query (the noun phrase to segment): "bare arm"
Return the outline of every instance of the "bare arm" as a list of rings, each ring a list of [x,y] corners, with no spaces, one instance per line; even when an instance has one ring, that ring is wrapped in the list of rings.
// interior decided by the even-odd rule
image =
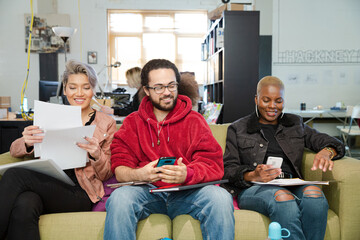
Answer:
[[[157,164],[158,160],[151,162],[141,168],[132,168],[125,166],[119,166],[115,168],[115,175],[118,182],[140,181],[154,182],[160,180],[160,174],[155,167],[156,163]]]

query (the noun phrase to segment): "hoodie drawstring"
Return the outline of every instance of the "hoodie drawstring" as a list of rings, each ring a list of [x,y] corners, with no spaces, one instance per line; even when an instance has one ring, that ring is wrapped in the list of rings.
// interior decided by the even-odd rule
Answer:
[[[149,123],[150,118],[147,119],[148,126],[148,130],[151,138],[152,146],[153,147],[154,147],[154,143],[152,134],[151,130],[150,121]],[[168,143],[170,139],[170,135],[169,126],[171,124],[166,124],[167,126],[166,125],[167,131],[167,141]]]
[[[150,118],[147,119],[149,133],[151,138],[152,146],[153,147],[154,147],[154,143],[153,138],[151,131],[150,121],[149,123]]]
[[[170,138],[169,127],[170,123],[168,124],[167,125],[167,133],[168,137],[167,141],[168,143]]]

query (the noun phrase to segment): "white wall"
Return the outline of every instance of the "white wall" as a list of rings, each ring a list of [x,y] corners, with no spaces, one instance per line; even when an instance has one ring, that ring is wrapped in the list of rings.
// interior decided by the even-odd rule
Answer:
[[[273,0],[256,0],[255,3],[255,9],[256,11],[260,11],[260,35],[272,35],[273,29],[272,31],[273,15]]]
[[[68,59],[76,59],[86,61],[87,51],[98,51],[98,64],[92,65],[98,72],[106,62],[107,44],[107,28],[106,9],[143,9],[182,10],[211,10],[217,7],[221,2],[220,0],[80,0],[80,11],[82,27],[81,35],[78,14],[78,1],[72,0],[34,0],[34,10],[35,14],[47,13],[70,14],[70,19],[71,27],[77,28],[78,32],[70,39],[71,43],[70,53],[66,55]],[[30,0],[0,0],[0,96],[11,96],[12,106],[12,111],[19,111],[21,88],[26,75],[27,55],[24,50],[25,46],[24,13],[30,13]],[[31,61],[30,68],[29,82],[26,94],[29,100],[29,106],[33,108],[33,100],[38,98],[39,64],[39,58],[38,54],[31,54],[30,61]],[[59,66],[59,75],[64,69],[64,54],[59,54],[58,58]],[[82,36],[82,44],[80,44],[80,36]],[[106,79],[100,79],[102,82]]]
[[[256,9],[260,11],[260,35],[273,35],[273,75],[280,77],[286,84],[286,98],[287,108],[299,108],[300,102],[307,102],[308,109],[319,104],[328,107],[335,105],[336,101],[342,101],[347,105],[360,103],[360,65],[350,63],[342,64],[278,64],[278,53],[288,50],[325,50],[329,51],[336,50],[360,49],[360,0],[316,0],[256,0]],[[82,28],[82,34],[80,32],[78,12],[78,1],[72,0],[34,0],[34,11],[39,14],[49,13],[69,14],[71,26],[79,30],[71,39],[71,52],[66,57],[86,61],[87,51],[98,51],[98,64],[93,65],[98,72],[106,62],[107,42],[107,30],[106,9],[167,9],[194,10],[203,9],[212,10],[221,4],[221,0],[80,0]],[[0,0],[0,96],[12,96],[12,109],[18,112],[20,103],[20,91],[26,75],[27,55],[24,50],[25,46],[24,13],[30,13],[30,0]],[[31,63],[28,88],[26,93],[32,108],[33,100],[38,98],[39,62],[38,54],[31,54]],[[59,54],[59,75],[64,70],[64,54]],[[100,81],[104,81],[106,76],[102,75]],[[79,43],[82,35],[82,44]]]
[[[334,106],[336,102],[341,101],[346,105],[354,105],[360,103],[360,4],[359,0],[315,0],[274,0],[273,25],[273,74],[283,80],[285,84],[285,92],[286,108],[291,109],[300,109],[300,102],[306,102],[308,110],[319,105],[327,108]],[[337,53],[336,57],[330,60],[324,54]],[[296,53],[295,57],[290,55]]]

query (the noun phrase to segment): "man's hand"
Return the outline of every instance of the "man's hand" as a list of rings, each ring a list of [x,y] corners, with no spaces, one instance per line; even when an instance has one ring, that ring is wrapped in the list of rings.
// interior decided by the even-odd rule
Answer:
[[[272,168],[272,166],[268,165],[261,164],[257,166],[255,170],[250,172],[244,173],[244,180],[247,181],[267,182],[268,182],[274,179],[281,174],[281,169],[279,168]]]
[[[159,174],[160,177],[163,182],[167,183],[171,183],[180,184],[185,182],[187,175],[187,169],[186,165],[182,163],[183,158],[179,158],[177,161],[177,165],[165,165],[158,168],[157,167],[157,171],[161,171]]]
[[[328,168],[331,171],[333,168],[334,163],[333,162],[330,157],[331,155],[331,154],[328,150],[324,149],[323,149],[317,153],[314,158],[313,165],[311,169],[311,170],[315,171],[314,170],[320,169],[324,172],[326,172]]]
[[[156,169],[155,167],[158,162],[158,160],[157,160],[149,163],[143,167],[138,169],[136,169],[136,173],[137,179],[139,179],[141,181],[153,182],[161,180],[160,173]]]

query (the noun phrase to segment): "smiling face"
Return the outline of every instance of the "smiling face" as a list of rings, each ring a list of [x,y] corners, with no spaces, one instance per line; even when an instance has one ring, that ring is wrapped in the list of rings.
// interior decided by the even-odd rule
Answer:
[[[164,89],[164,92],[157,94],[153,88],[154,87],[167,86],[171,84],[177,83],[175,74],[172,69],[164,68],[149,71],[149,81],[148,86],[149,88],[144,87],[145,92],[150,99],[154,107],[159,110],[165,112],[170,112],[174,107],[176,103],[177,97],[178,94],[176,90],[172,92],[167,88]]]
[[[274,125],[278,123],[278,118],[282,113],[284,106],[284,100],[283,96],[285,91],[279,87],[281,86],[273,85],[264,85],[255,97],[255,102],[257,106],[259,113],[259,122],[263,124],[272,124]]]
[[[94,95],[93,90],[89,82],[88,78],[85,74],[79,73],[81,74],[73,74],[69,75],[68,80],[64,88],[64,94],[71,105],[76,106],[80,106],[82,110],[82,111],[91,109],[90,104],[91,100],[93,96]]]

